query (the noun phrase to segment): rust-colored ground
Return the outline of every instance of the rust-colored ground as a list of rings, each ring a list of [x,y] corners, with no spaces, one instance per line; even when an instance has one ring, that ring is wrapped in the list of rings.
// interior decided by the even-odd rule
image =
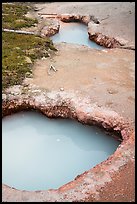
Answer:
[[[105,187],[104,187],[99,191],[100,199],[97,201],[100,202],[134,202],[135,200],[135,163],[133,162],[128,162],[118,173],[113,176],[112,180],[110,183],[106,183]],[[95,199],[92,198],[92,197],[87,201],[94,201],[95,203]]]

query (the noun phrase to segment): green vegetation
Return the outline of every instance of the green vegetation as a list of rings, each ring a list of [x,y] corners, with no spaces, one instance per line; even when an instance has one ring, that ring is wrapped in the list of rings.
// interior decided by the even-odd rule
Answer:
[[[48,37],[46,38],[39,37],[35,35],[29,35],[21,34],[6,32],[2,32],[2,87],[3,89],[8,87],[12,85],[21,84],[25,76],[29,77],[32,71],[32,66],[34,62],[34,60],[40,58],[49,56],[49,51],[52,50],[56,51],[56,48],[54,46],[52,41]],[[33,26],[38,21],[35,19],[31,19],[24,16],[32,7],[28,6],[29,5],[25,3],[15,2],[17,3],[7,4],[3,4],[2,7],[2,28],[13,29],[20,29],[18,28]]]
[[[33,63],[35,59],[43,57],[48,57],[48,51],[51,50],[56,50],[53,45],[52,41],[48,38],[42,38],[37,36],[31,35],[18,34],[14,33],[10,33],[2,32],[2,88],[6,88],[11,85],[20,84],[23,80],[26,74],[27,73],[31,73],[31,68]],[[26,59],[27,56],[30,62],[29,63]]]
[[[17,3],[15,4],[2,4],[2,28],[11,29],[19,29],[23,27],[29,27],[33,26],[38,23],[38,20],[36,19],[29,18],[25,17],[25,14],[31,9],[33,9],[29,6],[27,6],[21,3]]]

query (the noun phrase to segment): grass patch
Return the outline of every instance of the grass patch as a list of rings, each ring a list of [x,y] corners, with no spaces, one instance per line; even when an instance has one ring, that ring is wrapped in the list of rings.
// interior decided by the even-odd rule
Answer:
[[[31,35],[27,35],[14,33],[10,33],[2,32],[2,89],[6,88],[12,85],[21,84],[27,73],[27,74],[32,72],[32,66],[35,59],[43,57],[48,57],[48,51],[51,50],[56,50],[52,42],[48,37],[46,38],[42,38],[37,36]],[[32,61],[32,63],[26,61],[26,57],[29,57],[30,61]]]
[[[29,35],[21,34],[6,32],[2,32],[2,89],[4,89],[10,86],[18,84],[21,84],[24,78],[32,73],[32,67],[34,60],[40,58],[49,56],[49,50],[53,50],[56,51],[56,49],[53,44],[52,40],[51,39],[47,37],[43,38],[33,35]],[[25,17],[25,15],[29,10],[33,9],[32,4],[30,4],[22,2],[13,2],[15,3],[8,4],[3,3],[2,6],[2,28],[12,29],[16,29],[17,30],[23,27],[29,27],[33,26],[37,23],[38,23],[37,19],[34,19]]]
[[[11,29],[17,29],[17,30],[23,27],[29,27],[33,26],[38,23],[38,21],[37,19],[29,18],[25,17],[25,14],[31,9],[33,8],[29,6],[28,6],[18,2],[19,3],[13,4],[15,3],[11,4],[2,4],[2,28]]]

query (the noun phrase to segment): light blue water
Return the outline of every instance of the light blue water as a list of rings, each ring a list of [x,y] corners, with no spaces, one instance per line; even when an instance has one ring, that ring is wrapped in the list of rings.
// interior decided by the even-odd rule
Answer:
[[[61,24],[60,28],[59,33],[58,33],[51,37],[54,43],[63,42],[72,43],[76,44],[85,45],[92,48],[99,49],[104,49],[104,47],[98,45],[90,40],[89,39],[88,33],[87,30],[87,26],[81,23],[74,23],[76,22],[67,23],[61,22]]]
[[[50,119],[39,113],[35,112],[22,112],[11,115],[13,116],[7,116],[2,119],[2,182],[8,185],[21,190],[37,190],[57,188],[74,179],[78,175],[91,168],[108,158],[116,149],[120,143],[112,137],[107,135],[96,127],[88,126],[72,120],[66,119]]]

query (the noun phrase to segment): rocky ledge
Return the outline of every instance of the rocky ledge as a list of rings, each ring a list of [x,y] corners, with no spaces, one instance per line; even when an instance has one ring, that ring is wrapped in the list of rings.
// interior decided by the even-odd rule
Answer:
[[[112,36],[107,35],[107,34],[102,32],[100,29],[101,22],[96,17],[92,15],[88,15],[72,14],[59,14],[61,15],[57,15],[57,18],[62,21],[65,22],[78,22],[86,24],[88,27],[88,31],[89,39],[97,43],[98,44],[107,48],[118,48],[131,49],[135,50],[134,45],[129,45],[129,42],[126,40],[125,39]]]
[[[57,15],[57,18],[64,22],[80,22],[86,24],[87,26],[89,22],[92,21],[97,24],[99,24],[100,23],[98,19],[91,15],[85,15],[71,14],[59,14],[61,15]]]
[[[111,48],[120,47],[122,44],[117,40],[113,37],[107,36],[101,33],[99,33],[97,28],[99,27],[100,21],[98,19],[91,15],[85,15],[71,14],[60,14],[62,15],[58,15],[57,18],[64,22],[78,22],[86,24],[88,27],[88,31],[89,39],[97,43],[98,44],[107,48]]]
[[[36,27],[24,28],[23,29],[21,32],[26,32],[34,34],[39,35],[42,37],[46,37],[46,36],[50,37],[54,35],[59,32],[60,26],[60,21],[67,22],[78,22],[83,23],[88,26],[88,31],[89,39],[97,43],[98,44],[107,48],[121,48],[134,50],[135,48],[135,46],[127,41],[125,39],[112,36],[110,36],[102,31],[100,28],[101,22],[93,15],[89,15],[71,14],[60,14],[56,15],[55,19],[51,19],[40,17],[39,23]]]
[[[122,38],[114,37],[107,35],[109,34],[103,33],[102,33],[101,29],[100,31],[100,26],[92,22],[89,22],[88,25],[88,31],[89,39],[97,43],[98,44],[107,48],[121,48],[134,49],[134,46],[132,45],[128,45],[128,41]]]
[[[88,32],[89,36],[89,39],[104,47],[109,48],[117,48],[121,46],[120,42],[115,39],[114,37],[110,37],[102,34],[103,33],[95,33],[91,32],[93,33]]]
[[[75,92],[67,92],[63,91],[55,92],[56,91],[48,92],[45,90],[39,89],[39,87],[32,85],[17,85],[19,86],[14,86],[7,89],[2,93],[2,115],[3,117],[18,111],[25,110],[29,110],[34,109],[41,112],[49,117],[58,117],[75,119],[79,121],[84,124],[94,125],[98,125],[104,129],[108,132],[117,134],[122,141],[114,153],[108,159],[97,165],[93,168],[88,170],[82,174],[77,176],[74,180],[64,185],[58,189],[53,189],[38,191],[22,191],[11,187],[4,184],[2,186],[3,195],[2,196],[3,202],[59,202],[71,202],[80,201],[84,202],[89,201],[100,201],[100,195],[99,191],[103,188],[106,188],[107,184],[111,184],[112,180],[116,177],[121,169],[126,167],[129,162],[134,162],[134,132],[131,126],[128,121],[124,121],[124,119],[115,112],[104,108],[103,107],[99,107],[95,104],[91,104],[89,98],[85,98],[81,99]],[[114,188],[112,193],[116,193]],[[125,188],[129,188],[126,185]],[[125,173],[126,175],[126,168]]]
[[[58,20],[56,19],[54,19],[54,21],[53,19],[51,23],[50,21],[50,25],[47,25],[43,26],[43,27],[40,32],[41,37],[48,36],[46,37],[50,37],[54,35],[59,32],[60,24]]]

